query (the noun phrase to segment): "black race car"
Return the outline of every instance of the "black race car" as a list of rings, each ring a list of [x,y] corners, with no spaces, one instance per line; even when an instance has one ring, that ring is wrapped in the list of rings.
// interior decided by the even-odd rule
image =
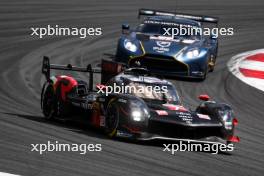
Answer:
[[[173,84],[166,80],[152,76],[146,69],[140,68],[131,68],[125,69],[121,64],[110,61],[102,61],[100,70],[92,69],[90,65],[86,67],[78,67],[70,65],[59,65],[49,64],[49,57],[44,57],[43,62],[42,73],[46,76],[46,81],[43,86],[41,97],[41,105],[44,116],[48,119],[56,118],[80,121],[86,122],[95,127],[101,128],[111,137],[119,137],[142,140],[159,139],[191,140],[200,141],[208,141],[224,143],[231,142],[238,142],[239,138],[234,135],[234,129],[237,124],[237,121],[230,106],[226,104],[209,101],[209,97],[205,95],[198,96],[203,101],[194,112],[183,106],[179,97],[176,89]],[[71,76],[62,75],[50,76],[50,69],[85,72],[90,74],[88,81],[80,80]],[[101,84],[97,85],[97,90],[93,89],[93,73],[101,73]],[[113,87],[120,89],[113,92]]]

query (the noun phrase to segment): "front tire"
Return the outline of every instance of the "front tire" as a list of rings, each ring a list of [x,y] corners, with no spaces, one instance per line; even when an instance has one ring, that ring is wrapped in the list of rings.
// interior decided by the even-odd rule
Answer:
[[[208,65],[207,65],[205,70],[204,75],[199,78],[197,79],[202,82],[203,81],[206,79],[208,71]]]
[[[207,72],[206,70],[202,78],[201,77],[201,81],[204,81],[206,79],[207,75],[208,70]]]
[[[108,108],[107,106],[106,119],[106,127],[105,131],[107,135],[111,138],[112,138],[116,137],[118,125],[119,125],[119,112],[117,106],[113,103],[109,103]]]
[[[215,67],[216,60],[215,56],[211,55],[210,60],[208,66],[209,64],[209,72],[213,72]]]
[[[207,75],[210,70],[211,69],[209,64],[210,62],[210,58],[208,58],[206,66],[204,73],[204,74],[201,78],[200,80],[203,81],[206,79]]]

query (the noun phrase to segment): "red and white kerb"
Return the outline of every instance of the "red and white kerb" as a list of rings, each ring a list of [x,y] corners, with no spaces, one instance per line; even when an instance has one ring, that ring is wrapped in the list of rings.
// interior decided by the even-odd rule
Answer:
[[[259,53],[247,57],[242,61],[241,62],[239,66],[239,71],[246,77],[256,78],[260,79],[264,79],[264,53]]]
[[[231,72],[238,78],[249,85],[258,89],[264,91],[264,49],[260,49],[258,50],[250,51],[242,53],[239,54],[231,58],[227,65],[230,72]]]

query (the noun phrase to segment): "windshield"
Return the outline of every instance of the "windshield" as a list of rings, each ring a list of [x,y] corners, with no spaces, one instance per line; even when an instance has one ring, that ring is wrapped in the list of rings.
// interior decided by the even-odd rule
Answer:
[[[152,100],[161,101],[167,103],[174,103],[179,104],[180,102],[178,95],[174,87],[171,85],[151,84],[139,82],[132,82],[127,85],[127,86],[131,90],[128,92],[133,95],[146,100]]]
[[[191,40],[199,40],[201,36],[200,33],[200,31],[196,30],[199,27],[195,26],[185,25],[181,24],[177,24],[175,23],[174,25],[156,24],[140,24],[138,28],[137,27],[137,32],[140,32],[146,34],[150,34],[168,36],[172,36],[177,39],[178,38],[186,39]],[[181,29],[182,33],[181,34],[180,31]],[[184,32],[184,31],[188,31],[189,32]],[[174,31],[172,34],[172,30]],[[177,32],[178,30],[179,32]]]

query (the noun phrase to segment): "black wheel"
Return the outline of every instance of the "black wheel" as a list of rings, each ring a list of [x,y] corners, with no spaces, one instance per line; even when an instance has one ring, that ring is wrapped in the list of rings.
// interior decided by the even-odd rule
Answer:
[[[106,127],[105,131],[108,136],[112,138],[116,136],[117,130],[119,123],[119,112],[117,106],[112,103],[109,103],[108,107],[107,108],[106,117],[106,121],[105,123]]]
[[[204,81],[206,79],[208,71],[208,65],[207,65],[203,76],[197,79],[200,81]]]
[[[208,70],[207,72],[206,70],[202,78],[201,77],[201,81],[204,81],[206,79],[207,75]]]
[[[212,72],[214,71],[214,69],[216,60],[215,56],[212,55],[210,58],[209,62],[208,66],[209,64],[209,70],[207,71]]]
[[[54,118],[54,116],[56,112],[56,99],[52,85],[43,85],[46,87],[43,87],[42,100],[41,104],[42,106],[42,110],[44,115],[46,119],[50,119]]]
[[[200,79],[202,81],[204,81],[206,79],[207,75],[207,74],[210,70],[211,69],[210,66],[210,59],[209,57],[207,63],[206,68],[204,74]]]

